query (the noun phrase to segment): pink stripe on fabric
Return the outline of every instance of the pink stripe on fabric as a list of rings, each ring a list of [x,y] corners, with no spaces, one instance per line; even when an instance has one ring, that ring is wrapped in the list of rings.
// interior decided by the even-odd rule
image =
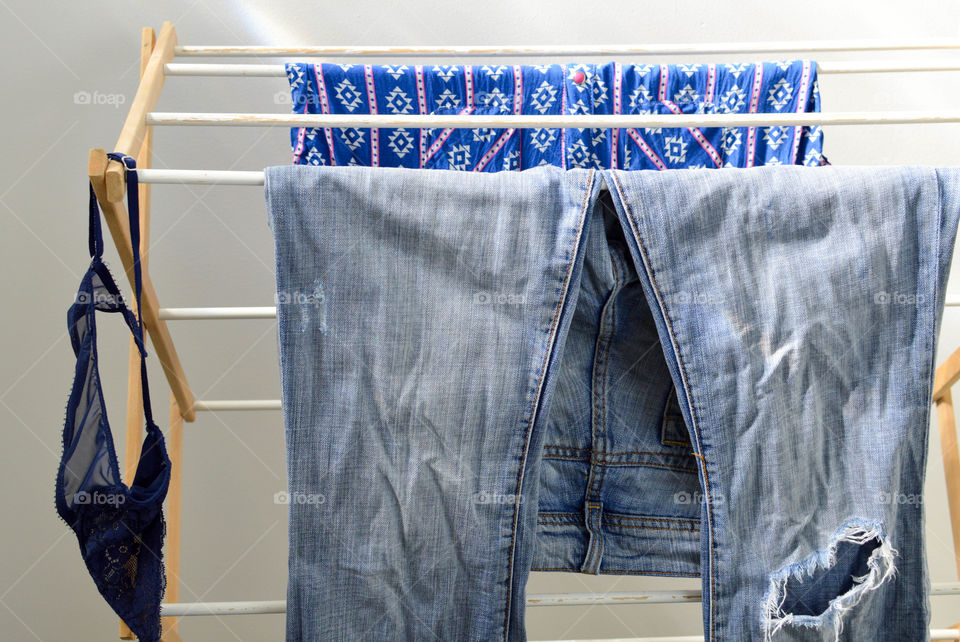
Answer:
[[[513,65],[515,98],[514,99],[514,115],[522,115],[523,97],[523,82],[522,67],[519,65]],[[517,163],[518,168],[522,168],[523,130],[520,130],[520,140],[517,146]],[[513,131],[511,131],[509,136],[513,136]]]
[[[707,153],[718,168],[722,166],[722,160],[720,156],[703,134],[700,128],[694,128],[688,127],[687,130]],[[682,114],[682,110],[677,105],[671,101],[664,101],[663,103],[673,114]]]
[[[428,115],[426,102],[424,77],[422,65],[415,65],[415,72],[417,91],[419,115]],[[424,167],[425,160],[424,139],[425,137],[423,128],[419,128],[419,135],[420,168]]]
[[[716,72],[716,65],[711,62],[708,66],[707,84],[705,92],[705,103],[713,103],[714,99]]]
[[[365,76],[367,89],[369,110],[370,114],[377,114],[376,96],[372,65],[364,65]],[[371,167],[379,167],[379,128],[371,128],[370,132],[371,138]]]
[[[642,138],[635,128],[628,128],[627,131],[628,135],[632,138],[645,154],[654,164],[659,170],[667,170],[665,163],[657,155],[651,147]]]
[[[562,64],[562,97],[560,109],[560,115],[566,114],[567,98],[567,69],[566,64]],[[565,143],[567,129],[558,129],[560,136],[561,168],[566,169],[566,164]]]
[[[298,141],[293,153],[293,164],[299,164],[304,151],[306,127],[300,127],[298,130],[297,141]],[[306,100],[304,100],[304,107],[302,113],[306,114],[307,112],[310,100],[309,91],[306,91]]]
[[[804,112],[809,101],[808,93],[812,74],[812,62],[806,59],[803,63],[803,69],[799,88],[797,94],[797,102],[796,113]],[[801,126],[793,126],[794,133],[791,157],[791,164],[796,164],[802,132],[804,128]]]
[[[314,64],[314,71],[321,107],[322,114],[329,114],[329,109],[327,99],[325,83],[324,82],[323,63]],[[328,145],[330,161],[331,165],[336,165],[335,153],[334,148],[332,132],[331,128],[323,128],[325,137]]]
[[[615,115],[621,114],[621,109],[622,65],[615,61],[614,66],[613,110]],[[611,168],[618,169],[618,152],[619,128],[613,128],[611,134]]]
[[[664,102],[667,98],[667,88],[669,69],[667,65],[662,64],[659,65],[660,73],[660,79],[658,94],[658,99]]]
[[[473,108],[474,93],[473,70],[471,65],[464,65],[465,96],[466,108]]]
[[[505,144],[514,133],[520,131],[515,128],[510,128],[500,136],[492,148],[482,157],[473,170],[478,172],[483,170]]]
[[[434,142],[427,151],[423,162],[422,166],[426,164],[426,162],[432,159],[440,149],[444,143],[454,130],[453,128],[445,128],[441,134]],[[458,115],[468,115],[474,111],[473,106],[458,112]]]
[[[749,108],[749,113],[756,113],[759,107],[759,97],[762,83],[763,73],[763,63],[756,63],[755,67],[756,69],[753,87],[751,93],[751,102]],[[749,127],[748,131],[746,152],[747,156],[745,166],[750,167],[754,166],[756,135],[756,127]]]

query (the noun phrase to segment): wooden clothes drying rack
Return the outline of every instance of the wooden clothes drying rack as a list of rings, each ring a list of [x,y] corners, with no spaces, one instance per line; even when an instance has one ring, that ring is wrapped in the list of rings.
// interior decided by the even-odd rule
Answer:
[[[175,55],[204,56],[315,56],[348,57],[398,55],[408,56],[587,55],[650,55],[906,50],[960,50],[960,39],[883,43],[869,41],[732,43],[728,44],[576,47],[288,47],[232,47],[178,46],[173,24],[166,21],[157,36],[151,27],[141,30],[140,83],[113,151],[136,157],[138,167],[141,228],[142,305],[139,310],[170,389],[169,455],[172,465],[167,508],[166,553],[166,603],[162,606],[163,640],[180,640],[177,625],[180,616],[284,612],[284,601],[178,604],[181,540],[183,421],[194,422],[197,410],[280,409],[279,400],[195,401],[167,325],[167,319],[193,319],[274,318],[274,307],[218,308],[161,308],[148,269],[151,183],[236,184],[262,185],[263,172],[150,169],[154,125],[187,125],[371,127],[660,127],[928,123],[960,122],[960,111],[775,114],[569,116],[439,116],[271,114],[170,114],[154,113],[166,76],[285,76],[283,65],[217,64],[172,64]],[[960,348],[936,370],[933,399],[937,411],[956,564],[960,578],[960,453],[951,387],[960,379]],[[103,148],[90,150],[88,174],[129,281],[133,279],[131,241],[126,208],[124,166],[108,159]],[[677,590],[626,593],[530,595],[528,606],[693,602],[700,600],[700,591]],[[139,353],[130,337],[124,478],[130,484],[138,462],[143,426]],[[853,73],[960,70],[960,59],[943,60],[818,63],[820,73]],[[932,595],[960,595],[960,583],[933,584]],[[931,631],[933,639],[960,639],[959,622],[948,629]],[[120,621],[120,638],[133,639],[133,633]],[[948,300],[947,305],[960,305],[960,300]],[[703,638],[675,637],[675,641]]]

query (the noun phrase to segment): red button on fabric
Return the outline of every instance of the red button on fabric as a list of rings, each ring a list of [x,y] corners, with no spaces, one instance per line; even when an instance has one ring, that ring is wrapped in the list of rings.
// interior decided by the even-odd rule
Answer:
[[[583,71],[576,71],[573,77],[573,81],[577,84],[582,84],[585,80],[586,77]]]

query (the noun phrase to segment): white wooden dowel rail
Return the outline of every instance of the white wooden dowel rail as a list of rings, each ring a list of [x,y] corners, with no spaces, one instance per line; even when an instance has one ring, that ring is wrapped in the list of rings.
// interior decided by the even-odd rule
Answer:
[[[910,111],[787,113],[782,114],[768,113],[681,114],[561,115],[455,115],[339,114],[152,112],[145,115],[148,126],[228,126],[261,127],[358,128],[591,128],[650,128],[808,126],[839,125],[931,124],[960,122],[960,110],[922,110]]]
[[[265,410],[281,410],[281,399],[267,399],[265,400],[197,400],[194,404],[194,410],[199,411],[242,411]]]
[[[936,60],[844,61],[817,61],[818,73],[827,75],[848,74],[927,72],[955,71],[960,70],[960,59]],[[164,67],[165,76],[200,77],[286,77],[286,70],[283,64],[192,63],[191,63],[167,63]]]
[[[947,50],[960,48],[960,38],[934,38],[918,40],[876,40],[768,41],[751,42],[682,43],[574,45],[428,46],[250,46],[210,45],[179,45],[174,48],[174,56],[209,56],[213,57],[260,56],[321,56],[325,57],[430,56],[581,56],[616,55],[658,55],[780,53],[842,52],[912,50]]]
[[[635,604],[699,603],[701,599],[701,591],[697,589],[686,590],[593,593],[530,594],[527,598],[527,607],[552,606],[618,605]],[[161,614],[165,616],[185,616],[286,613],[286,604],[284,600],[270,601],[204,602],[165,603],[161,605]],[[960,583],[932,583],[930,596],[953,596],[960,595]]]
[[[276,306],[249,306],[247,307],[201,307],[179,308],[160,308],[160,318],[164,320],[229,320],[252,319],[271,319],[276,318]],[[948,296],[945,302],[946,307],[960,307],[960,296]]]
[[[666,637],[621,638],[596,639],[587,640],[545,641],[546,642],[704,642],[704,636],[670,636]],[[954,629],[930,629],[930,640],[955,640],[960,639],[960,630]]]
[[[265,319],[276,318],[276,306],[248,306],[246,307],[193,307],[171,308],[160,308],[159,317],[164,320],[207,320],[230,319]]]
[[[582,639],[558,641],[542,641],[545,642],[704,642],[705,639],[703,635],[695,636],[678,636],[656,637],[630,638],[614,638],[594,639],[588,640]],[[954,629],[930,629],[930,638],[932,641],[945,640],[956,640],[960,639],[960,630]]]
[[[612,638],[585,640],[545,641],[546,642],[704,642],[704,636],[670,636],[666,637],[623,638]],[[930,638],[934,640],[939,638]]]

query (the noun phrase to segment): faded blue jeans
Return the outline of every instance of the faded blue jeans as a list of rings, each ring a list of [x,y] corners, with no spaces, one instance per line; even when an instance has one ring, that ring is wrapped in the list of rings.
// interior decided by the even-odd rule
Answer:
[[[559,558],[583,572],[702,576],[704,629],[708,640],[926,640],[929,615],[922,500],[935,347],[960,207],[957,169],[850,167],[645,171],[540,168],[488,174],[393,168],[281,166],[266,169],[266,195],[277,260],[279,347],[291,502],[287,640],[524,640],[525,581],[539,558]],[[544,494],[556,498],[556,510],[539,505]],[[545,445],[546,432],[563,439]]]

